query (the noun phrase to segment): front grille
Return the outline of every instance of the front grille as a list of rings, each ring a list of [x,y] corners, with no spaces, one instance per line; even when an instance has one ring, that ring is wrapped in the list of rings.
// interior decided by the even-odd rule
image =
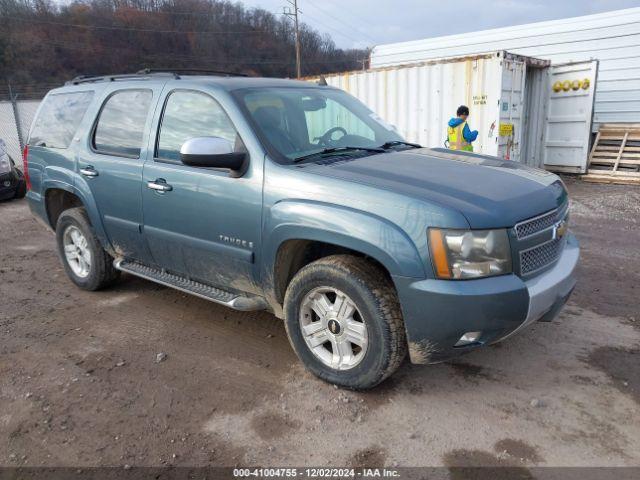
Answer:
[[[555,224],[563,219],[567,213],[568,205],[563,206],[541,215],[516,224],[515,229],[518,240],[521,240],[550,228]]]
[[[555,261],[559,257],[562,246],[562,238],[556,238],[542,244],[520,252],[520,269],[522,275],[528,275],[549,265]]]
[[[557,218],[557,210],[553,211],[527,221],[517,224],[515,228],[518,239],[523,239],[553,226]]]
[[[520,274],[524,276],[530,275],[554,263],[560,256],[564,243],[562,236],[562,231],[558,232],[555,228],[568,221],[569,209],[568,201],[553,210],[521,222],[515,225],[514,230],[516,241],[515,249],[519,252]]]

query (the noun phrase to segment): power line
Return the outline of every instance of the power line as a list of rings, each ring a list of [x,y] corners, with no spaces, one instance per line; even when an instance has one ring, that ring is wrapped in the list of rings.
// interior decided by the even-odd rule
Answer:
[[[140,50],[129,49],[125,48],[128,53],[140,55],[151,58],[183,60],[204,60],[213,63],[223,65],[238,65],[242,64],[253,65],[294,65],[294,62],[290,61],[271,58],[237,58],[230,60],[219,59],[216,57],[208,57],[200,55],[195,55],[175,53],[146,53]],[[88,48],[82,45],[60,42],[48,42],[48,45],[71,50],[79,50],[84,52],[101,53],[97,50]],[[357,63],[358,59],[350,59],[328,60],[306,62],[307,64],[312,65],[347,63]],[[119,46],[118,50],[123,50]]]
[[[336,33],[344,38],[345,38],[354,42],[358,42],[358,40],[331,26],[326,24],[321,21],[316,17],[314,17],[314,23],[316,23]]]
[[[188,34],[211,35],[227,35],[231,34],[242,35],[269,35],[273,33],[260,30],[226,31],[197,31],[175,30],[162,30],[124,27],[92,25],[88,25],[32,19],[17,17],[4,17],[12,20],[26,22],[60,26],[90,30],[131,31],[129,32],[144,33],[167,34]],[[316,22],[346,38],[358,43],[358,40],[316,19]],[[299,27],[296,30],[299,40]],[[292,15],[294,14],[283,13],[286,15]]]
[[[215,15],[220,13],[213,10],[195,11],[188,12],[186,11],[177,11],[149,10],[145,10],[134,8],[121,8],[116,10],[117,12],[121,12],[125,13],[129,11],[130,12],[148,14],[176,15],[189,16]],[[281,12],[276,12],[264,9],[260,7],[251,7],[249,8],[245,7],[245,11],[258,11],[267,13],[275,16],[283,14]]]
[[[244,35],[249,34],[256,34],[269,35],[272,33],[259,30],[233,31],[220,31],[216,32],[212,31],[195,31],[173,30],[164,30],[146,29],[123,27],[110,26],[88,25],[65,23],[15,17],[4,17],[9,19],[31,23],[49,24],[54,25],[91,30],[104,30],[127,31],[146,33],[165,33],[188,34],[214,35],[233,34],[240,34]]]
[[[343,31],[336,29],[336,28],[326,24],[316,17],[314,17],[314,23],[316,23],[336,33],[342,37],[356,43],[360,42],[361,40],[355,38],[349,35],[344,33]],[[353,27],[349,27],[350,30],[353,30]],[[318,8],[313,5],[309,4],[315,8]]]
[[[338,30],[331,26],[324,23],[318,19],[314,17],[314,23],[316,23],[324,27],[325,28],[330,30],[347,39],[356,42],[358,42],[358,40],[343,33],[342,31]],[[286,13],[282,13],[280,14],[284,14]]]
[[[361,30],[358,26],[351,24],[346,23],[345,21],[329,12],[323,8],[318,5],[307,0],[307,3],[317,10],[321,12],[325,15],[335,20],[343,25],[347,28],[351,29],[355,29],[358,33],[368,38],[371,42],[376,43],[376,41],[370,36]],[[343,6],[340,7],[344,10]]]
[[[347,24],[351,24],[353,29],[354,27],[361,35],[365,36],[375,45],[378,41],[366,33],[366,31],[357,23],[347,22]],[[334,0],[331,0],[330,3],[331,3],[345,13],[356,19],[362,16],[361,15],[355,14],[345,7],[344,3],[337,5]],[[342,19],[337,19],[344,24],[346,20]]]

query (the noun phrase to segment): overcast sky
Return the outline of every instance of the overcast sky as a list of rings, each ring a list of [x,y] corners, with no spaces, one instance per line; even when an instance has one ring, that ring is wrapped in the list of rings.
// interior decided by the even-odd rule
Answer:
[[[339,47],[362,47],[473,31],[590,14],[613,10],[640,6],[640,0],[467,0],[461,1],[447,0],[298,0],[298,6],[302,13],[301,20],[321,32],[330,34]],[[242,0],[245,5],[251,7],[261,7],[275,13],[282,11],[282,7],[288,5],[287,0]]]

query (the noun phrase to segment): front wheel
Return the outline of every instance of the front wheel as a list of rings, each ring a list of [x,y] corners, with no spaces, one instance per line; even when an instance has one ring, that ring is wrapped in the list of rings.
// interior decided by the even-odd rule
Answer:
[[[56,229],[56,236],[59,255],[68,276],[77,286],[85,290],[95,291],[112,284],[119,276],[119,271],[113,267],[113,259],[102,247],[94,232],[88,217],[84,208],[73,208],[63,211],[57,222]]]
[[[336,255],[321,259],[302,268],[292,280],[286,292],[284,305],[287,333],[297,355],[309,370],[323,380],[351,389],[367,389],[379,384],[399,367],[406,353],[406,338],[398,299],[392,284],[378,267],[365,259],[348,255]]]

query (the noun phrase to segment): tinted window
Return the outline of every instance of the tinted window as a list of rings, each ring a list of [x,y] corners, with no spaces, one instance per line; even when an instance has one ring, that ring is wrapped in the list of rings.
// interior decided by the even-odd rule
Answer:
[[[72,140],[83,117],[94,95],[92,91],[83,92],[52,94],[46,98],[35,121],[28,145],[39,145],[54,148],[67,148]]]
[[[143,141],[144,128],[152,97],[152,92],[148,90],[124,90],[115,93],[108,98],[103,107],[97,124],[94,136],[94,147],[97,151],[114,155],[133,157],[139,157]]]
[[[242,148],[238,135],[232,123],[220,105],[211,97],[203,93],[187,91],[176,91],[169,95],[164,112],[158,142],[157,157],[162,159],[179,160],[179,152],[183,143],[191,138],[211,136],[221,137],[232,142],[237,149]]]

